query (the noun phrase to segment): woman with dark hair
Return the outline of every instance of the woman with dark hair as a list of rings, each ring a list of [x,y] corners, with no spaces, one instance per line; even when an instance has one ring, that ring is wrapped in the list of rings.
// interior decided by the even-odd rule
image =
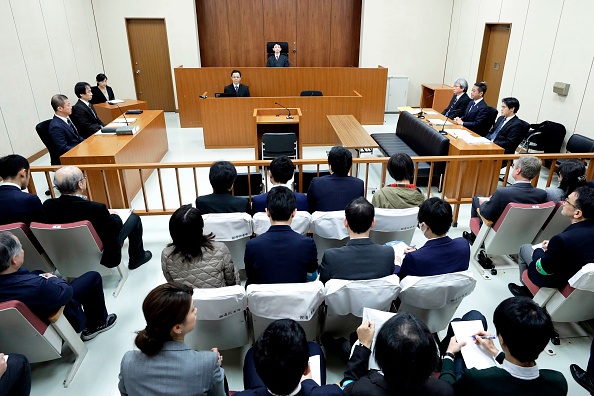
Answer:
[[[389,174],[397,183],[387,185],[374,193],[372,201],[373,206],[377,208],[396,209],[404,209],[419,206],[424,200],[424,196],[416,186],[411,183],[414,178],[414,165],[410,156],[405,153],[396,153],[390,157],[387,166]]]
[[[163,273],[167,281],[174,281],[198,288],[215,288],[240,284],[239,271],[233,263],[231,255],[225,244],[214,241],[214,236],[211,232],[208,236],[203,234],[204,222],[199,210],[189,205],[184,205],[174,212],[169,223],[169,228],[172,241],[162,252],[161,259]]]
[[[97,86],[91,87],[91,91],[93,95],[90,101],[93,104],[105,103],[106,101],[116,99],[112,88],[107,85],[107,77],[104,73],[99,73],[96,77]]]
[[[121,363],[118,388],[122,395],[137,395],[146,396],[170,394],[181,395],[225,395],[224,380],[224,371],[221,367],[222,357],[214,347],[211,352],[193,350],[184,344],[184,336],[194,329],[196,318],[196,310],[192,301],[193,289],[180,283],[168,283],[156,287],[145,297],[142,307],[147,326],[136,334],[135,345],[140,349],[126,352]]]
[[[551,201],[558,202],[563,200],[569,196],[572,192],[578,188],[586,185],[586,168],[578,159],[570,159],[563,162],[556,168],[556,172],[558,175],[559,187],[549,187],[544,190],[547,192],[547,201]]]
[[[417,396],[432,395],[441,395],[448,396],[454,394],[452,386],[446,382],[432,377],[437,368],[439,360],[438,348],[432,335],[424,323],[407,313],[398,313],[390,319],[381,327],[374,345],[374,354],[378,365],[383,374],[376,370],[367,370],[375,328],[373,323],[366,321],[357,330],[358,340],[350,359],[341,384],[346,395],[413,395]]]

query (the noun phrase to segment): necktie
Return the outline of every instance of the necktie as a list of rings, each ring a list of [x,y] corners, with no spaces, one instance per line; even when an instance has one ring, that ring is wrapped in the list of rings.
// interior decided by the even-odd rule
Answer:
[[[473,102],[473,103],[469,110],[466,114],[468,114],[472,112],[476,105],[476,102]]]
[[[67,122],[70,127],[72,131],[75,135],[78,135],[77,129],[76,128],[72,122],[69,118],[67,118]]]
[[[236,95],[238,92],[238,87],[240,86],[235,86]]]
[[[97,118],[98,120],[98,117],[91,103],[89,103],[88,106],[92,112],[96,119]]]
[[[279,56],[277,54],[276,59],[277,62],[279,60]]]
[[[502,128],[505,122],[505,120],[504,118],[502,122],[500,122],[500,123],[493,132],[489,134],[486,138],[492,141],[493,141],[498,134]]]
[[[458,98],[457,95],[454,99],[454,101],[450,107],[449,108],[445,115],[447,117],[452,109],[454,108],[456,103],[457,103]]]

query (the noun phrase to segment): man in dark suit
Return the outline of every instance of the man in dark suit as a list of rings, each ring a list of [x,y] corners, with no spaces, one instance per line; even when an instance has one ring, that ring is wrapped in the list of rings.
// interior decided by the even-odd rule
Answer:
[[[431,276],[468,270],[470,257],[470,248],[468,242],[463,238],[452,239],[446,235],[453,221],[451,205],[440,198],[432,197],[421,204],[418,215],[418,220],[421,231],[428,241],[418,250],[413,247],[406,248],[398,276],[402,279],[408,275],[415,276]]]
[[[454,123],[465,127],[482,136],[486,135],[492,125],[489,125],[489,107],[484,101],[483,97],[486,92],[487,88],[486,84],[482,82],[477,82],[472,87],[470,96],[472,100],[468,104],[464,113],[461,117],[457,117],[453,119]]]
[[[267,232],[247,242],[244,259],[248,284],[299,283],[306,282],[307,274],[315,272],[318,266],[317,259],[317,250],[313,239],[304,236],[292,230],[290,226],[296,211],[295,197],[292,191],[283,186],[273,188],[268,194],[266,210],[271,222],[271,226]]]
[[[99,73],[96,77],[97,86],[90,87],[93,95],[90,102],[93,104],[105,103],[106,101],[115,99],[114,93],[111,87],[107,85],[107,77],[104,73]]]
[[[4,182],[0,186],[0,225],[8,224],[16,222],[22,222],[28,224],[32,221],[37,221],[41,218],[42,206],[40,199],[35,195],[22,191],[27,188],[30,176],[30,165],[26,158],[16,154],[13,154],[0,158],[0,176]]]
[[[238,70],[233,70],[231,74],[231,78],[233,83],[229,85],[224,87],[224,93],[231,94],[236,94],[237,97],[250,97],[249,87],[240,83],[241,81],[241,72]]]
[[[331,279],[364,280],[381,278],[394,273],[394,250],[388,246],[374,244],[369,238],[370,230],[375,225],[374,214],[374,207],[364,197],[359,197],[348,204],[345,209],[345,216],[344,225],[348,231],[350,239],[346,246],[338,248],[329,249],[325,251],[320,266],[320,280],[325,283]]]
[[[528,277],[532,283],[540,287],[561,288],[565,286],[570,278],[586,264],[594,262],[594,249],[592,249],[592,241],[594,241],[594,189],[585,186],[579,188],[573,192],[563,201],[562,214],[571,220],[571,224],[561,233],[554,236],[548,241],[543,241],[541,248],[533,249],[531,245],[522,245],[518,257],[520,280],[524,271],[528,269]],[[533,296],[526,287],[511,283],[507,286],[514,295]]]
[[[100,274],[94,271],[87,272],[70,283],[49,273],[40,274],[32,273],[22,267],[24,260],[24,252],[18,238],[3,230],[0,234],[0,302],[12,300],[17,300],[25,304],[40,319],[47,322],[47,319],[58,311],[60,307],[65,306],[64,314],[76,332],[82,332],[81,338],[85,341],[90,340],[100,333],[108,330],[115,325],[117,317],[115,314],[108,315],[106,310],[101,278]]]
[[[214,193],[197,197],[196,202],[196,207],[202,214],[215,213],[225,213],[244,212],[249,213],[249,203],[248,199],[240,197],[234,197],[231,193],[237,174],[236,169],[233,164],[227,161],[217,161],[211,165],[209,173],[209,180]]]
[[[448,106],[443,110],[442,114],[451,119],[463,116],[467,106],[471,99],[467,94],[468,84],[466,80],[462,78],[454,81],[453,96]]]
[[[545,191],[541,189],[533,187],[530,182],[534,178],[539,175],[541,167],[541,160],[533,156],[525,155],[514,161],[511,177],[516,181],[513,185],[506,187],[499,187],[491,197],[481,197],[475,196],[472,202],[471,217],[479,217],[477,210],[480,207],[480,215],[484,218],[491,221],[496,222],[509,202],[524,204],[538,204],[546,202],[547,195]]]
[[[515,97],[502,98],[501,109],[501,115],[496,122],[487,135],[486,138],[490,140],[501,147],[505,150],[504,154],[513,154],[527,132],[527,124],[516,116],[520,106],[519,102]]]
[[[287,184],[293,177],[295,172],[295,166],[292,162],[291,159],[285,156],[280,156],[272,160],[269,168],[270,174],[270,179],[272,184],[272,188],[279,186],[284,186],[291,189]],[[267,193],[252,196],[252,213],[265,212],[266,205]],[[294,192],[296,200],[296,206],[298,211],[308,211],[307,195],[303,193]]]
[[[274,43],[273,49],[274,55],[269,56],[266,67],[288,67],[290,66],[288,58],[286,55],[281,54],[281,45],[278,43]]]
[[[22,395],[26,396],[30,395],[31,385],[31,375],[30,364],[26,356],[15,353],[11,353],[7,355],[0,353],[0,387],[6,395]]]
[[[330,151],[328,155],[328,162],[330,169],[331,175],[313,178],[308,189],[307,195],[309,210],[312,213],[316,211],[331,211],[344,210],[347,204],[354,199],[365,195],[363,180],[348,175],[350,169],[352,165],[352,155],[349,150],[341,146],[335,146]]]
[[[129,242],[129,269],[136,269],[151,259],[153,253],[144,250],[142,238],[143,232],[142,223],[138,215],[131,213],[124,224],[117,214],[109,212],[105,204],[87,200],[86,194],[87,182],[81,170],[74,166],[66,166],[57,170],[54,177],[54,184],[61,194],[60,198],[48,199],[43,204],[43,218],[45,223],[54,224],[68,223],[86,220],[90,221],[102,242],[104,247],[101,264],[109,268],[119,266],[121,259],[121,247],[127,237]]]
[[[79,99],[76,104],[72,108],[71,118],[79,133],[84,139],[89,137],[100,130],[105,124],[99,119],[91,102],[92,96],[91,88],[89,84],[85,82],[78,82],[75,86],[74,90],[75,94]]]
[[[83,139],[72,122],[69,117],[73,111],[69,100],[65,95],[57,94],[51,98],[51,104],[55,114],[50,123],[48,132],[50,137],[53,141],[56,149],[59,155],[64,154],[83,141]]]

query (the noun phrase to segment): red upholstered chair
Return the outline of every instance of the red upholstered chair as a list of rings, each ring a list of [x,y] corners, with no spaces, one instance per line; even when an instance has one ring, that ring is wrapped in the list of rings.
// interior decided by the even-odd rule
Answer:
[[[562,209],[563,205],[562,201],[557,202],[553,211],[549,217],[544,224],[532,243],[535,244],[541,243],[544,240],[550,240],[554,236],[564,231],[571,223],[570,218],[562,215]]]
[[[22,247],[26,253],[26,258],[23,267],[30,271],[39,270],[44,272],[53,273],[56,268],[40,244],[25,223],[19,222],[0,226],[0,231],[9,231],[18,238],[21,243]]]
[[[100,264],[104,246],[92,225],[89,221],[85,220],[73,223],[57,224],[47,224],[32,222],[30,226],[31,230],[52,261],[62,277],[78,277],[89,271],[97,271],[103,276],[111,275],[117,270],[122,277],[113,293],[114,298],[118,295],[128,276],[128,268],[121,262],[116,268],[108,268]]]
[[[45,323],[25,306],[21,301],[11,300],[0,304],[0,349],[4,354],[19,353],[25,355],[31,363],[41,362],[62,358],[62,347],[65,343],[72,351],[75,357],[73,365],[64,381],[64,387],[68,387],[87,353],[87,348],[63,314],[61,309],[49,319],[50,324]]]

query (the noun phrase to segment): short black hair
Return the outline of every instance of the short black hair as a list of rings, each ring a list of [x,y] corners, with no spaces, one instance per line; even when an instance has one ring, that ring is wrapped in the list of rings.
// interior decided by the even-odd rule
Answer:
[[[227,161],[217,161],[212,164],[210,168],[209,175],[209,180],[214,192],[217,193],[224,193],[229,191],[232,187],[234,183],[237,176],[237,172],[235,166],[231,162]]]
[[[576,203],[576,207],[582,211],[582,216],[586,219],[590,220],[594,219],[594,189],[588,186],[584,186],[579,188],[574,191],[577,196]]]
[[[354,232],[358,234],[364,233],[370,229],[375,216],[374,207],[365,197],[360,197],[349,202],[345,209],[345,215],[349,228]]]
[[[100,73],[98,74],[97,74],[96,78],[96,82],[101,82],[107,79],[107,76],[105,74],[101,73]]]
[[[89,87],[90,89],[90,84],[86,82],[78,82],[75,84],[74,91],[75,95],[79,98],[84,94],[86,93],[86,88]]]
[[[411,158],[408,154],[404,153],[394,153],[390,158],[387,165],[388,172],[392,178],[396,181],[408,180],[410,183],[414,178],[414,166],[413,162]]]
[[[419,207],[418,218],[418,223],[425,223],[435,235],[443,235],[447,233],[451,226],[453,219],[452,209],[450,204],[441,198],[435,197],[431,197],[423,202]]]
[[[293,177],[295,170],[295,166],[291,160],[291,159],[285,156],[280,156],[275,158],[271,162],[270,167],[270,171],[272,176],[276,182],[285,184]]]
[[[352,156],[351,152],[347,149],[341,146],[333,146],[328,155],[328,162],[331,168],[332,172],[340,176],[347,176],[350,169],[352,165]]]
[[[231,77],[232,77],[234,73],[238,73],[240,76],[241,78],[241,72],[239,70],[235,69],[231,72]]]
[[[544,349],[554,333],[554,330],[551,318],[545,309],[541,307],[531,299],[527,297],[512,297],[505,300],[498,305],[494,312],[493,321],[498,335],[500,335],[507,346],[511,355],[523,363],[533,362]]]
[[[52,96],[51,101],[51,105],[54,111],[57,111],[59,107],[64,107],[65,103],[65,101],[69,98],[65,95],[61,94],[57,94]]]
[[[483,96],[483,97],[487,90],[487,85],[483,82],[477,82],[473,85],[477,87],[479,92],[482,92]]]
[[[309,348],[304,330],[298,323],[290,319],[282,319],[272,322],[254,344],[254,363],[257,372],[267,388],[275,394],[288,395],[297,387],[307,367],[309,358]]]
[[[278,186],[271,189],[266,198],[266,205],[272,221],[288,221],[296,208],[296,199],[294,193],[288,188],[284,186]]]
[[[27,159],[20,155],[16,154],[11,154],[0,158],[0,177],[3,179],[16,177],[19,172],[24,169],[28,172],[30,168],[30,165]]]
[[[510,110],[513,109],[514,114],[517,114],[519,110],[520,106],[519,100],[513,97],[507,97],[502,99],[502,103],[506,103],[505,104]]]
[[[382,326],[377,336],[374,348],[374,354],[377,362],[391,388],[407,394],[413,394],[412,392],[419,389],[422,384],[435,372],[439,360],[437,346],[430,331],[424,323],[408,313],[397,313]]]

